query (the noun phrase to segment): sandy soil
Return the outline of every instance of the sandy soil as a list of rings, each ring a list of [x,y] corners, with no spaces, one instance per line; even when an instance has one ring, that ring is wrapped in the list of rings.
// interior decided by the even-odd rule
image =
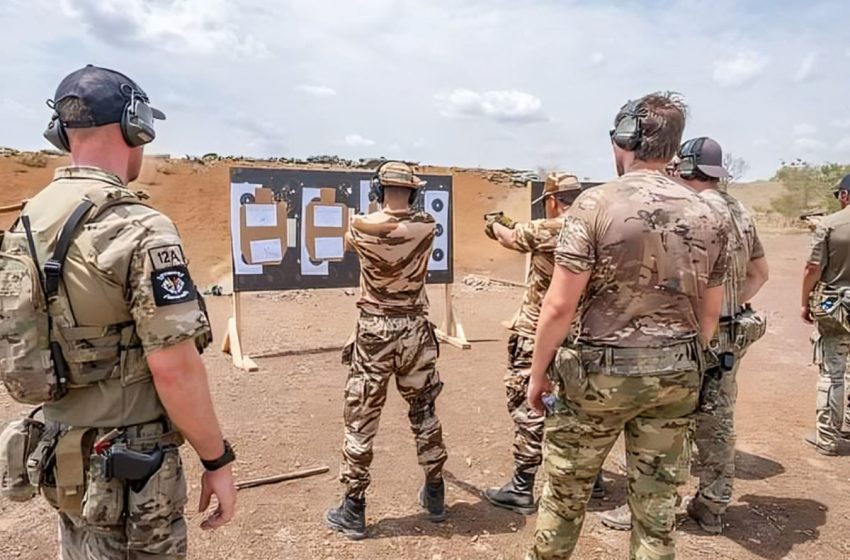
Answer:
[[[523,259],[499,249],[480,233],[481,213],[497,206],[520,217],[527,204],[525,191],[491,183],[478,173],[456,173],[455,178],[456,210],[456,304],[473,348],[464,352],[445,346],[439,365],[446,387],[438,406],[450,455],[447,467],[449,518],[445,525],[431,525],[417,508],[416,495],[421,479],[402,399],[392,392],[378,437],[367,511],[371,539],[352,544],[323,528],[322,513],[339,500],[341,488],[336,479],[342,432],[342,392],[346,373],[336,350],[355,322],[354,298],[342,290],[253,294],[245,297],[245,344],[262,369],[250,374],[233,369],[228,357],[213,349],[204,355],[222,423],[238,450],[237,474],[241,479],[327,464],[332,472],[318,477],[240,492],[239,515],[232,524],[212,534],[199,530],[200,515],[189,509],[190,558],[235,559],[520,559],[530,540],[535,520],[490,507],[480,496],[480,490],[503,482],[510,473],[511,424],[504,405],[503,379],[507,333],[500,323],[511,316],[521,298],[521,289],[501,285],[479,290],[459,282],[468,271],[521,281]],[[804,235],[767,235],[765,241],[773,277],[755,302],[769,314],[769,334],[750,351],[739,374],[738,439],[738,480],[724,535],[710,538],[683,517],[678,557],[688,559],[803,559],[836,560],[850,558],[850,449],[838,458],[823,457],[806,448],[801,438],[813,428],[816,372],[810,363],[809,329],[797,318],[798,285],[806,244]],[[152,202],[174,218],[184,236],[194,275],[204,284],[220,280],[229,272],[226,213],[227,171],[224,163],[209,168],[152,160],[139,186],[151,192]],[[0,499],[0,559],[40,560],[55,557],[56,535],[53,514],[41,500],[16,505]],[[628,534],[606,531],[592,512],[587,518],[576,559],[625,559]],[[48,181],[51,169],[32,169],[0,157],[0,206],[22,198]],[[621,454],[617,448],[607,464],[608,497],[590,502],[590,512],[614,508],[624,499],[625,481],[613,459]],[[209,303],[219,343],[229,312],[229,299],[216,297]],[[200,469],[193,452],[184,452],[190,483],[190,502],[197,499]],[[13,418],[26,409],[0,395],[0,424]],[[443,314],[439,288],[432,288],[435,318]]]

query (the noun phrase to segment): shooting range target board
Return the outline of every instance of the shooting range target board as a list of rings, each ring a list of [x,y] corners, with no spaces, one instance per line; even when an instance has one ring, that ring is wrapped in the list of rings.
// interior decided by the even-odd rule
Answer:
[[[234,288],[236,292],[359,287],[359,262],[355,253],[344,251],[344,239],[351,217],[377,210],[377,203],[368,199],[373,171],[346,171],[255,168],[231,168],[230,205]],[[448,284],[453,283],[453,221],[451,176],[435,175],[421,175],[427,183],[420,191],[414,206],[431,214],[438,223],[428,268],[427,283]]]
[[[538,199],[543,194],[544,188],[544,181],[530,181],[530,199],[532,202]],[[536,203],[531,203],[531,219],[533,220],[545,218],[545,201],[541,200]],[[602,182],[584,181],[580,181],[585,189],[603,184]]]

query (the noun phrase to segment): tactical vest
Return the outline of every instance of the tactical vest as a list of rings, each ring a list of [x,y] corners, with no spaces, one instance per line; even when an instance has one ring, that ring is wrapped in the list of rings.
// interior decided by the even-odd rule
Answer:
[[[92,248],[77,242],[77,247],[83,254],[84,266],[73,266],[75,288],[72,301],[66,288],[68,253],[85,228],[99,220],[106,211],[120,205],[143,204],[137,195],[127,189],[101,181],[92,180],[83,189],[70,187],[47,200],[38,197],[27,205],[11,230],[3,234],[0,248],[7,265],[0,277],[0,295],[3,299],[4,321],[9,321],[0,334],[0,372],[9,392],[16,400],[32,404],[59,401],[70,390],[89,386],[105,380],[120,379],[123,386],[151,378],[144,356],[136,328],[120,290],[91,289],[107,281],[91,267]],[[43,272],[39,280],[41,293],[31,295],[47,311],[43,319],[48,325],[30,325],[18,317],[16,327],[14,274],[10,271],[16,255],[30,257]],[[114,309],[102,323],[79,325],[75,317],[74,309]],[[42,211],[38,204],[49,204],[49,215],[58,218],[49,223],[39,220],[37,228],[29,228],[29,219]],[[22,331],[27,339],[21,344],[16,331]],[[34,377],[39,374],[53,377],[47,380]],[[36,313],[36,324],[43,320]]]

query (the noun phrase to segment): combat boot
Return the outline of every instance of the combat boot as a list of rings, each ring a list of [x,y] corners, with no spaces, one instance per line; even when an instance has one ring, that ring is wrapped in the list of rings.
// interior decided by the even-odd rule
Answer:
[[[354,540],[359,540],[365,538],[366,534],[365,529],[365,498],[359,498],[345,497],[339,507],[333,508],[327,511],[325,518],[328,527],[343,534],[348,538]]]
[[[838,450],[834,447],[828,447],[821,445],[818,441],[817,434],[813,433],[808,435],[803,440],[810,445],[819,453],[826,456],[834,456],[838,455]]]
[[[511,480],[501,488],[490,488],[485,491],[485,496],[487,500],[495,506],[505,508],[524,515],[532,515],[538,510],[534,500],[533,493],[535,475],[530,473],[523,473],[515,472]]]
[[[688,516],[698,523],[702,530],[711,535],[717,535],[721,534],[723,526],[722,519],[720,515],[712,513],[702,501],[695,497],[688,502],[686,509]]]
[[[625,504],[612,510],[605,511],[598,514],[601,522],[604,526],[614,530],[627,531],[631,529],[632,525],[632,517],[630,508],[628,504]]]
[[[445,521],[446,517],[445,508],[445,484],[443,480],[437,482],[426,482],[419,494],[419,505],[428,512],[430,521],[434,523],[439,523]]]

